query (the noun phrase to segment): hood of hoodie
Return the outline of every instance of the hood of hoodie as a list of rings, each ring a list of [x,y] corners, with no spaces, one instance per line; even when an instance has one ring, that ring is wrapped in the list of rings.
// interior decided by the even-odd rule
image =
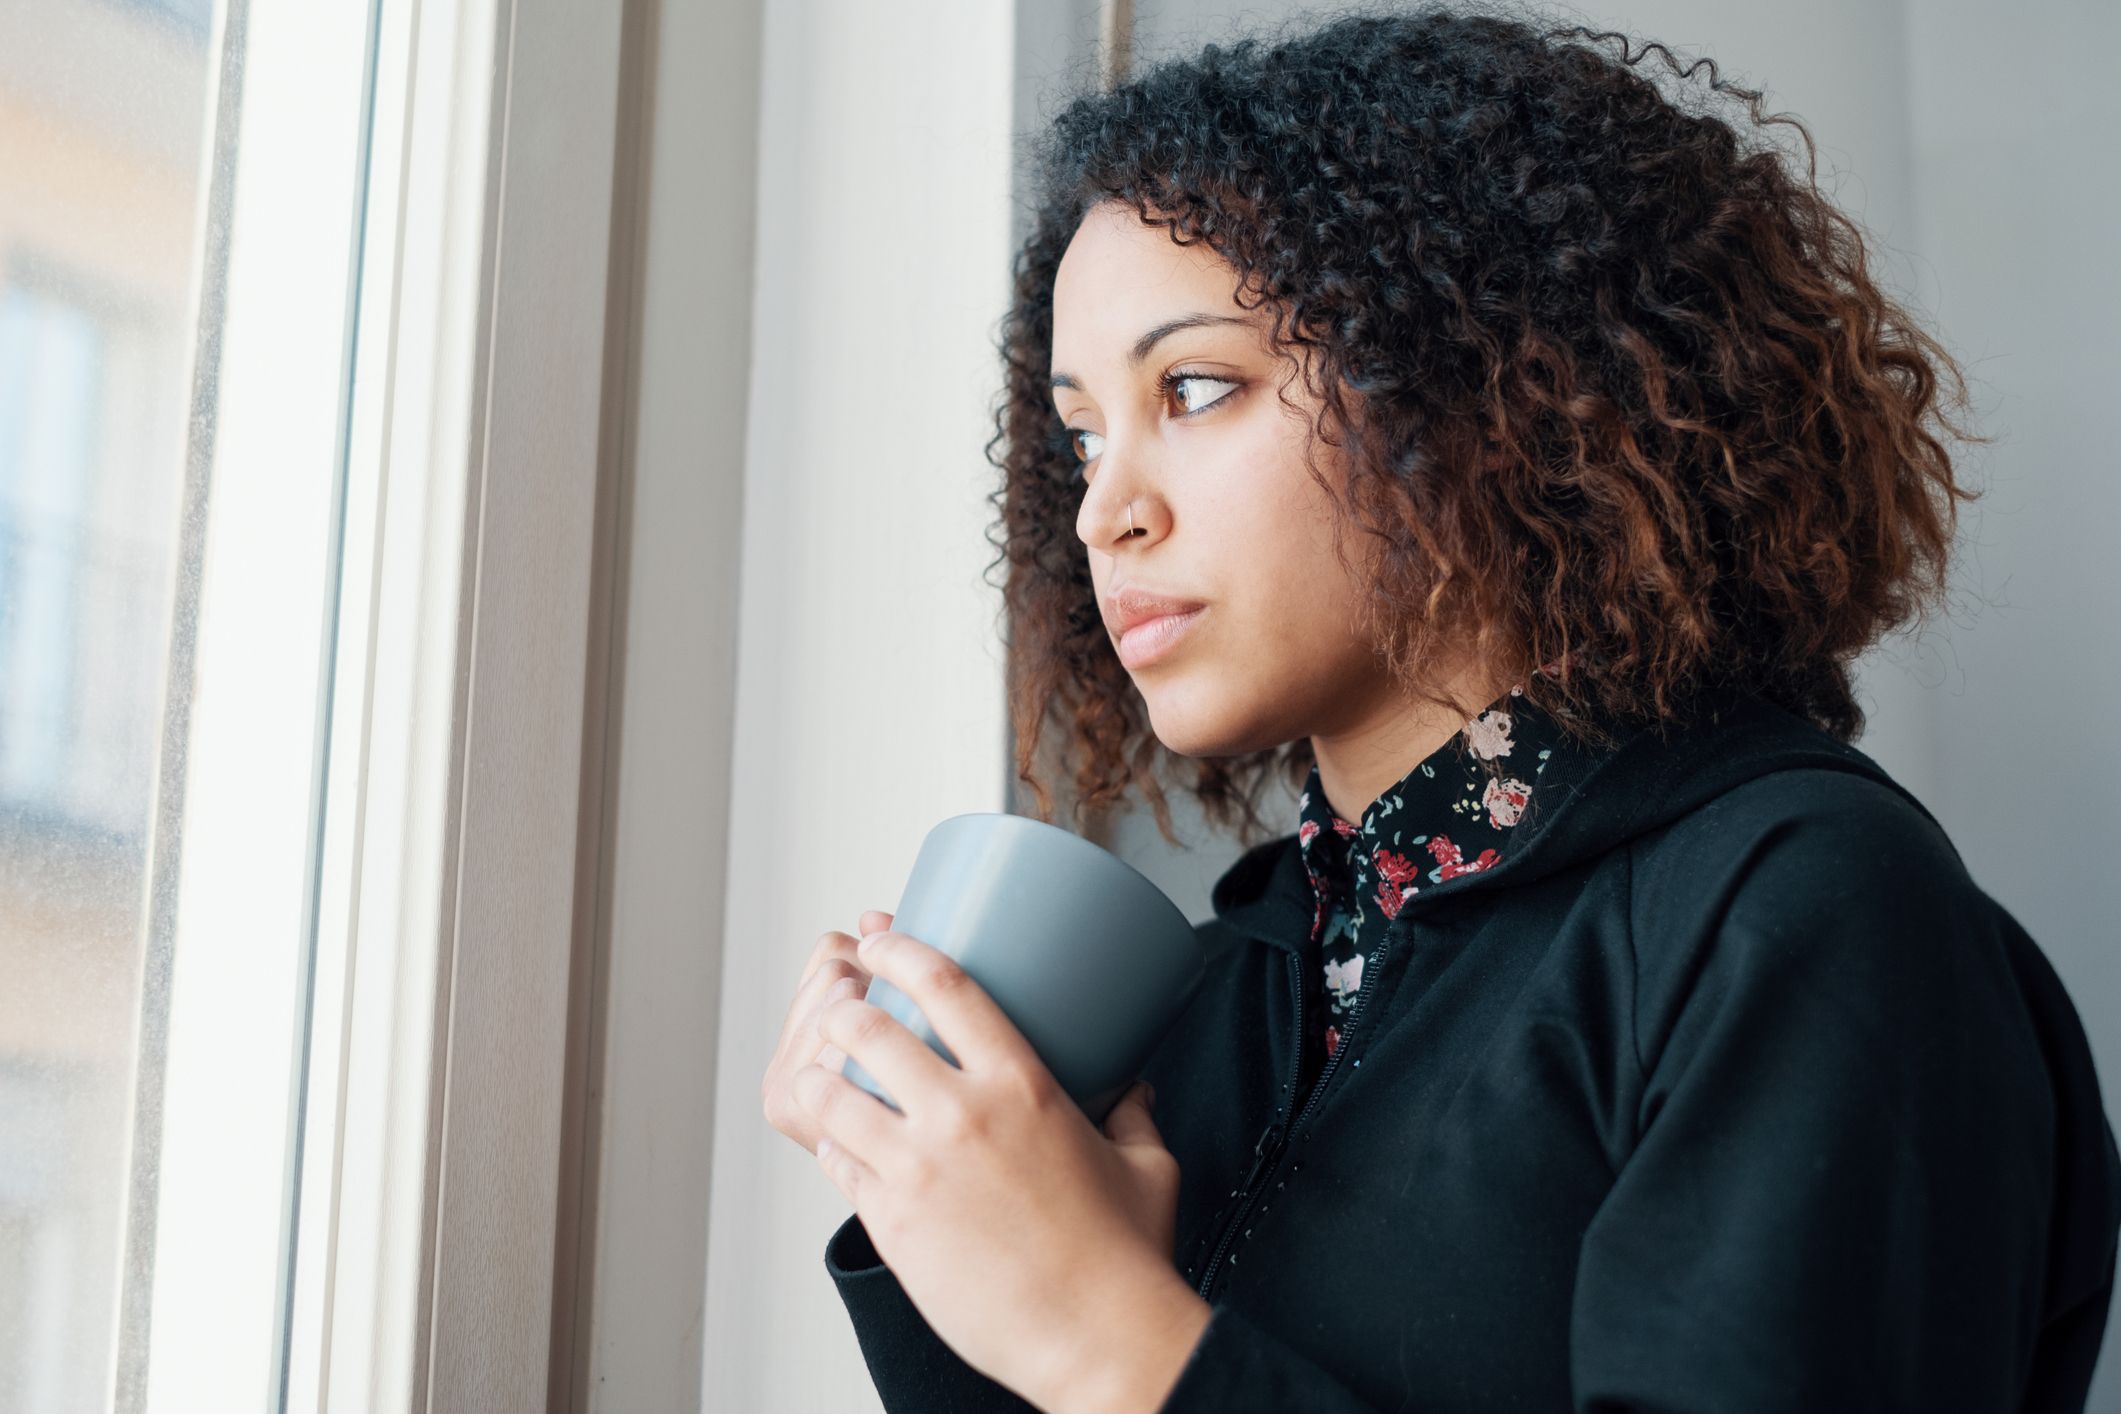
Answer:
[[[1597,749],[1571,738],[1558,745],[1541,785],[1540,810],[1528,812],[1509,850],[1495,866],[1430,885],[1402,903],[1401,919],[1468,892],[1526,884],[1664,826],[1741,783],[1777,771],[1802,768],[1842,770],[1870,777],[1898,792],[1935,824],[1935,816],[1869,756],[1788,710],[1753,693],[1728,691],[1706,698],[1701,711],[1684,721],[1647,724],[1620,730],[1613,745]],[[1295,949],[1310,925],[1312,904],[1295,831],[1246,850],[1218,880],[1210,893],[1217,920],[1236,936]]]

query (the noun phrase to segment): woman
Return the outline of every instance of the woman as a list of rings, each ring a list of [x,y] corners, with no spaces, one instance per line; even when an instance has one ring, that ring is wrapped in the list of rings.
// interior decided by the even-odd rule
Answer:
[[[1020,776],[1052,812],[1033,757],[1058,714],[1080,810],[1141,790],[1170,836],[1158,762],[1182,763],[1209,819],[1256,836],[1258,791],[1276,774],[1300,790],[1295,831],[1254,844],[1214,886],[1209,979],[1103,1130],[1093,1128],[977,986],[880,912],[820,940],[761,1088],[768,1118],[814,1153],[856,1209],[826,1251],[879,1390],[892,1410],[2081,1409],[2112,1286],[2121,1171],[2078,1018],[2036,946],[1970,878],[1937,822],[1861,751],[1850,659],[1941,594],[1957,501],[1942,388],[1962,389],[1948,355],[1871,281],[1859,232],[1759,133],[1759,96],[1665,59],[1666,94],[1619,37],[1432,10],[1207,51],[1067,107],[1047,133],[1037,222],[1018,265],[998,458]],[[960,1059],[952,1068],[861,995],[873,974],[904,988]],[[850,1052],[902,1102],[890,1111],[836,1073]]]

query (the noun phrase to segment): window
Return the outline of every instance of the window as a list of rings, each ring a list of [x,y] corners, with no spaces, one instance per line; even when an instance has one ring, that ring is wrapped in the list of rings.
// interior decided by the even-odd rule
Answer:
[[[270,0],[221,4],[54,0],[0,18],[0,514],[0,964],[9,976],[0,1021],[0,1406],[23,1410],[256,1407],[257,1393],[285,1385],[322,828],[352,397],[352,354],[376,8],[365,0],[305,6]]]
[[[583,1084],[577,868],[599,867],[584,756],[603,648],[596,537],[610,515],[608,416],[611,262],[636,193],[619,185],[622,56],[637,52],[645,6],[516,7],[474,0],[49,0],[0,7],[0,978],[0,1405],[9,1411],[534,1406],[568,1370]]]
[[[94,1409],[107,1399],[116,1353],[135,1084],[146,874],[178,494],[184,474],[189,259],[198,220],[208,46],[205,32],[90,0],[55,0],[39,7],[10,6],[0,33],[0,977],[0,1281],[0,1406],[23,1411]]]

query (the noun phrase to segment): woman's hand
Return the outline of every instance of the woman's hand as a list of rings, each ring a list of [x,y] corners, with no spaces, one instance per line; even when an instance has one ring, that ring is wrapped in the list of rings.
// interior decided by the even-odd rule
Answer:
[[[969,1364],[1046,1410],[1154,1410],[1175,1382],[1210,1313],[1172,1264],[1179,1173],[1150,1116],[1147,1088],[1137,1085],[1115,1108],[1099,1132],[990,997],[952,959],[909,935],[885,931],[862,939],[859,962],[912,999],[963,1068],[953,1067],[894,1017],[863,1000],[840,996],[822,1006],[818,1034],[857,1059],[901,1107],[893,1110],[822,1063],[802,1065],[789,1089],[823,1134],[816,1157],[858,1213],[877,1252],[935,1332]]]
[[[815,1154],[819,1133],[815,1118],[790,1094],[789,1080],[805,1066],[813,1063],[836,1072],[845,1054],[825,1041],[817,1031],[817,1019],[825,1006],[841,997],[864,998],[871,975],[856,959],[857,937],[833,930],[820,936],[803,972],[761,1086],[762,1107],[769,1124]],[[865,934],[890,928],[894,915],[878,909],[863,912],[859,925]]]

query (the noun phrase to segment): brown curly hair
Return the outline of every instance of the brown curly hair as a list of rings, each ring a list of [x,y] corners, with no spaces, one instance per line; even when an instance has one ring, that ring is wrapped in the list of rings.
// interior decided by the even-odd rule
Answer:
[[[1462,7],[1344,16],[1272,42],[1257,36],[1157,65],[1125,84],[1073,97],[1035,140],[1036,201],[1000,340],[1007,382],[986,456],[1004,474],[991,541],[999,551],[1016,773],[1050,821],[1054,800],[1034,765],[1051,717],[1067,722],[1057,760],[1072,775],[1077,819],[1139,788],[1165,837],[1177,843],[1157,774],[1164,751],[1105,632],[1075,520],[1082,492],[1072,443],[1049,397],[1053,291],[1061,257],[1090,207],[1116,200],[1184,246],[1203,240],[1234,269],[1238,304],[1272,314],[1271,347],[1299,371],[1318,405],[1310,442],[1341,448],[1347,470],[1339,513],[1374,546],[1373,638],[1381,659],[1410,692],[1440,703],[1422,671],[1468,641],[1578,737],[1607,742],[1618,723],[1675,721],[1714,688],[1759,692],[1847,742],[1863,729],[1849,664],[1860,651],[1942,597],[1959,502],[1977,495],[1957,482],[1944,436],[1982,442],[1944,410],[1965,408],[1965,380],[1949,355],[1872,277],[1861,229],[1819,190],[1811,133],[1702,60],[1685,67],[1666,47],[1580,26],[1553,28]],[[1246,756],[1196,759],[1190,788],[1210,823],[1255,837],[1260,788],[1277,768],[1294,787],[1314,760],[1303,740]],[[1803,166],[1761,134],[1787,124],[1803,139]],[[1635,65],[1652,52],[1679,81],[1670,95]],[[1750,143],[1717,106],[1742,99]]]

